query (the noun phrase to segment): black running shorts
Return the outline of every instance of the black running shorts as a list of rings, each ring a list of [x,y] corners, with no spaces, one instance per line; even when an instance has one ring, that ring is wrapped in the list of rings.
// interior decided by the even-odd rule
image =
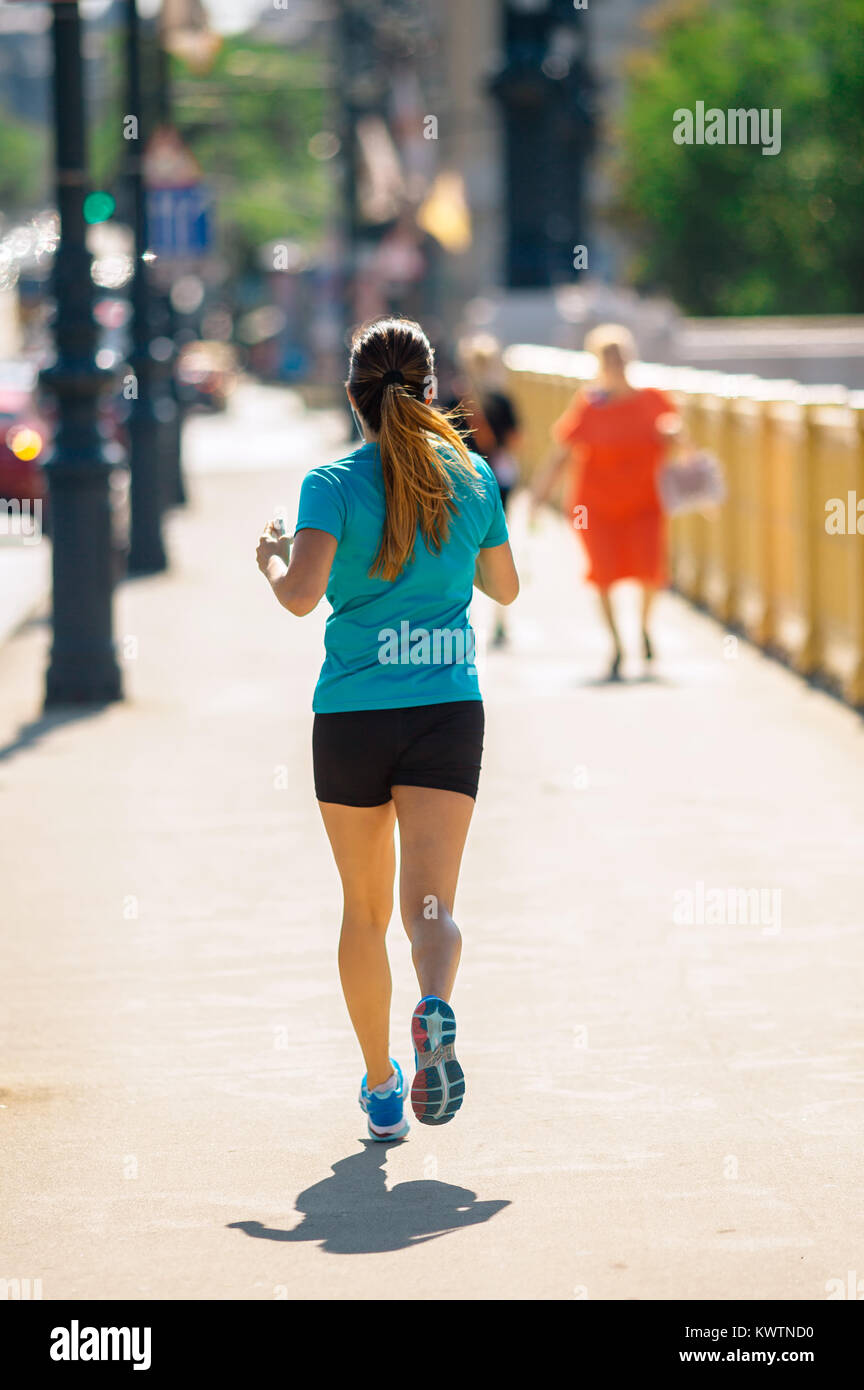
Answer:
[[[316,796],[322,802],[363,807],[382,805],[390,801],[393,785],[416,786],[460,792],[476,799],[483,747],[484,707],[479,699],[403,708],[315,714],[313,725],[313,761]]]

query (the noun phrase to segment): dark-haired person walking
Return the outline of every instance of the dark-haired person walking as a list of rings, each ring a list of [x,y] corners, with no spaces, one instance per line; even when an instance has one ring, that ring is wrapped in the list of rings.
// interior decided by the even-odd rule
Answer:
[[[498,483],[505,517],[508,509],[508,500],[519,480],[519,467],[516,457],[521,438],[521,430],[513,401],[503,388],[505,383],[500,346],[495,338],[486,333],[460,341],[457,354],[464,375],[456,380],[457,396],[447,403],[460,426],[467,447],[487,460]],[[501,646],[507,643],[507,632],[502,609],[499,605],[496,609],[492,646]]]
[[[458,873],[478,786],[485,723],[468,614],[474,585],[499,603],[511,604],[519,590],[497,483],[487,463],[468,450],[448,417],[432,405],[433,355],[428,339],[417,323],[385,317],[360,330],[352,344],[347,391],[365,442],[334,463],[310,470],[303,481],[293,542],[271,521],[258,542],[257,561],[282,606],[299,617],[311,612],[325,593],[332,608],[325,631],[325,659],[314,694],[313,757],[316,793],[344,891],[338,964],[346,1003],[367,1066],[359,1094],[372,1139],[387,1141],[406,1135],[403,1074],[389,1052],[391,981],[385,938],[392,911],[395,870],[394,829],[398,820],[401,847],[400,906],[421,993],[411,1024],[416,1067],[410,1098],[417,1119],[430,1125],[449,1122],[462,1103],[465,1079],[454,1052],[456,1026],[450,999],[461,954],[461,936],[453,915]]]

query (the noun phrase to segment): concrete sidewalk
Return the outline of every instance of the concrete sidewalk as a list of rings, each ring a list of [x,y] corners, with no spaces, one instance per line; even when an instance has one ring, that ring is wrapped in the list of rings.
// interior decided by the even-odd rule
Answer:
[[[33,544],[8,540],[0,543],[0,645],[4,642],[32,615],[46,606],[51,584],[51,567],[50,542],[44,541]]]
[[[550,516],[532,533],[518,507],[513,531],[525,587],[512,616],[512,648],[482,658],[488,723],[486,766],[456,907],[466,944],[455,998],[469,1097],[452,1126],[413,1130],[404,1146],[368,1146],[356,1097],[362,1066],[340,995],[335,961],[339,891],[311,788],[310,709],[326,607],[302,622],[279,610],[254,566],[255,535],[276,502],[294,503],[302,474],[321,454],[307,420],[296,439],[286,432],[283,471],[208,472],[194,478],[194,508],[171,523],[172,573],[122,589],[118,624],[129,700],[102,713],[39,721],[37,711],[48,634],[29,626],[0,651],[0,792],[3,874],[2,1278],[41,1279],[44,1298],[824,1299],[828,1282],[862,1270],[861,1147],[864,1128],[862,722],[668,596],[659,604],[657,679],[644,681],[635,662],[618,688],[594,683],[608,656],[571,538]],[[394,1054],[409,1067],[408,1022],[417,994],[399,921],[392,926]],[[762,890],[756,918],[743,925],[715,920],[734,889]]]

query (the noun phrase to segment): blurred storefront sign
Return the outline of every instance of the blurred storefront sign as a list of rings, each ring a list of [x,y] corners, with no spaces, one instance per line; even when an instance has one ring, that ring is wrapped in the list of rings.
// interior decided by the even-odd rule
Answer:
[[[173,127],[163,126],[156,130],[147,147],[144,158],[144,171],[148,194],[148,238],[151,251],[162,261],[188,262],[207,255],[212,245],[211,195],[202,178],[200,167]]]

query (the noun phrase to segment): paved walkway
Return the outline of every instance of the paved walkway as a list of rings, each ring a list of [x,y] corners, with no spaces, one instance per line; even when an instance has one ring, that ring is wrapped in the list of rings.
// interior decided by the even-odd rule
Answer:
[[[37,610],[50,587],[50,550],[48,546],[36,543],[23,543],[18,536],[11,537],[4,534],[0,539],[0,644],[4,641]]]
[[[172,574],[123,587],[118,617],[129,700],[102,713],[40,722],[37,710],[48,632],[32,622],[0,650],[0,855],[3,881],[0,1277],[41,1279],[44,1297],[230,1299],[435,1297],[522,1299],[825,1298],[827,1282],[864,1274],[860,1182],[864,1108],[862,790],[864,727],[854,715],[741,644],[735,655],[717,627],[670,596],[658,608],[658,676],[648,682],[634,661],[619,688],[594,682],[607,657],[571,539],[550,516],[532,533],[518,512],[513,530],[525,588],[514,611],[512,649],[482,659],[488,715],[487,762],[457,905],[466,951],[455,998],[470,1094],[456,1123],[438,1130],[416,1126],[404,1146],[367,1146],[355,1096],[362,1068],[337,985],[338,886],[311,791],[310,707],[325,610],[298,622],[273,603],[253,563],[256,530],[278,501],[293,505],[302,473],[325,447],[307,419],[256,446],[257,395],[241,400],[236,417],[194,425],[193,506],[171,524]],[[394,1052],[409,1065],[408,1022],[415,997],[406,939],[393,923]],[[738,890],[759,890],[746,921],[730,921]]]

